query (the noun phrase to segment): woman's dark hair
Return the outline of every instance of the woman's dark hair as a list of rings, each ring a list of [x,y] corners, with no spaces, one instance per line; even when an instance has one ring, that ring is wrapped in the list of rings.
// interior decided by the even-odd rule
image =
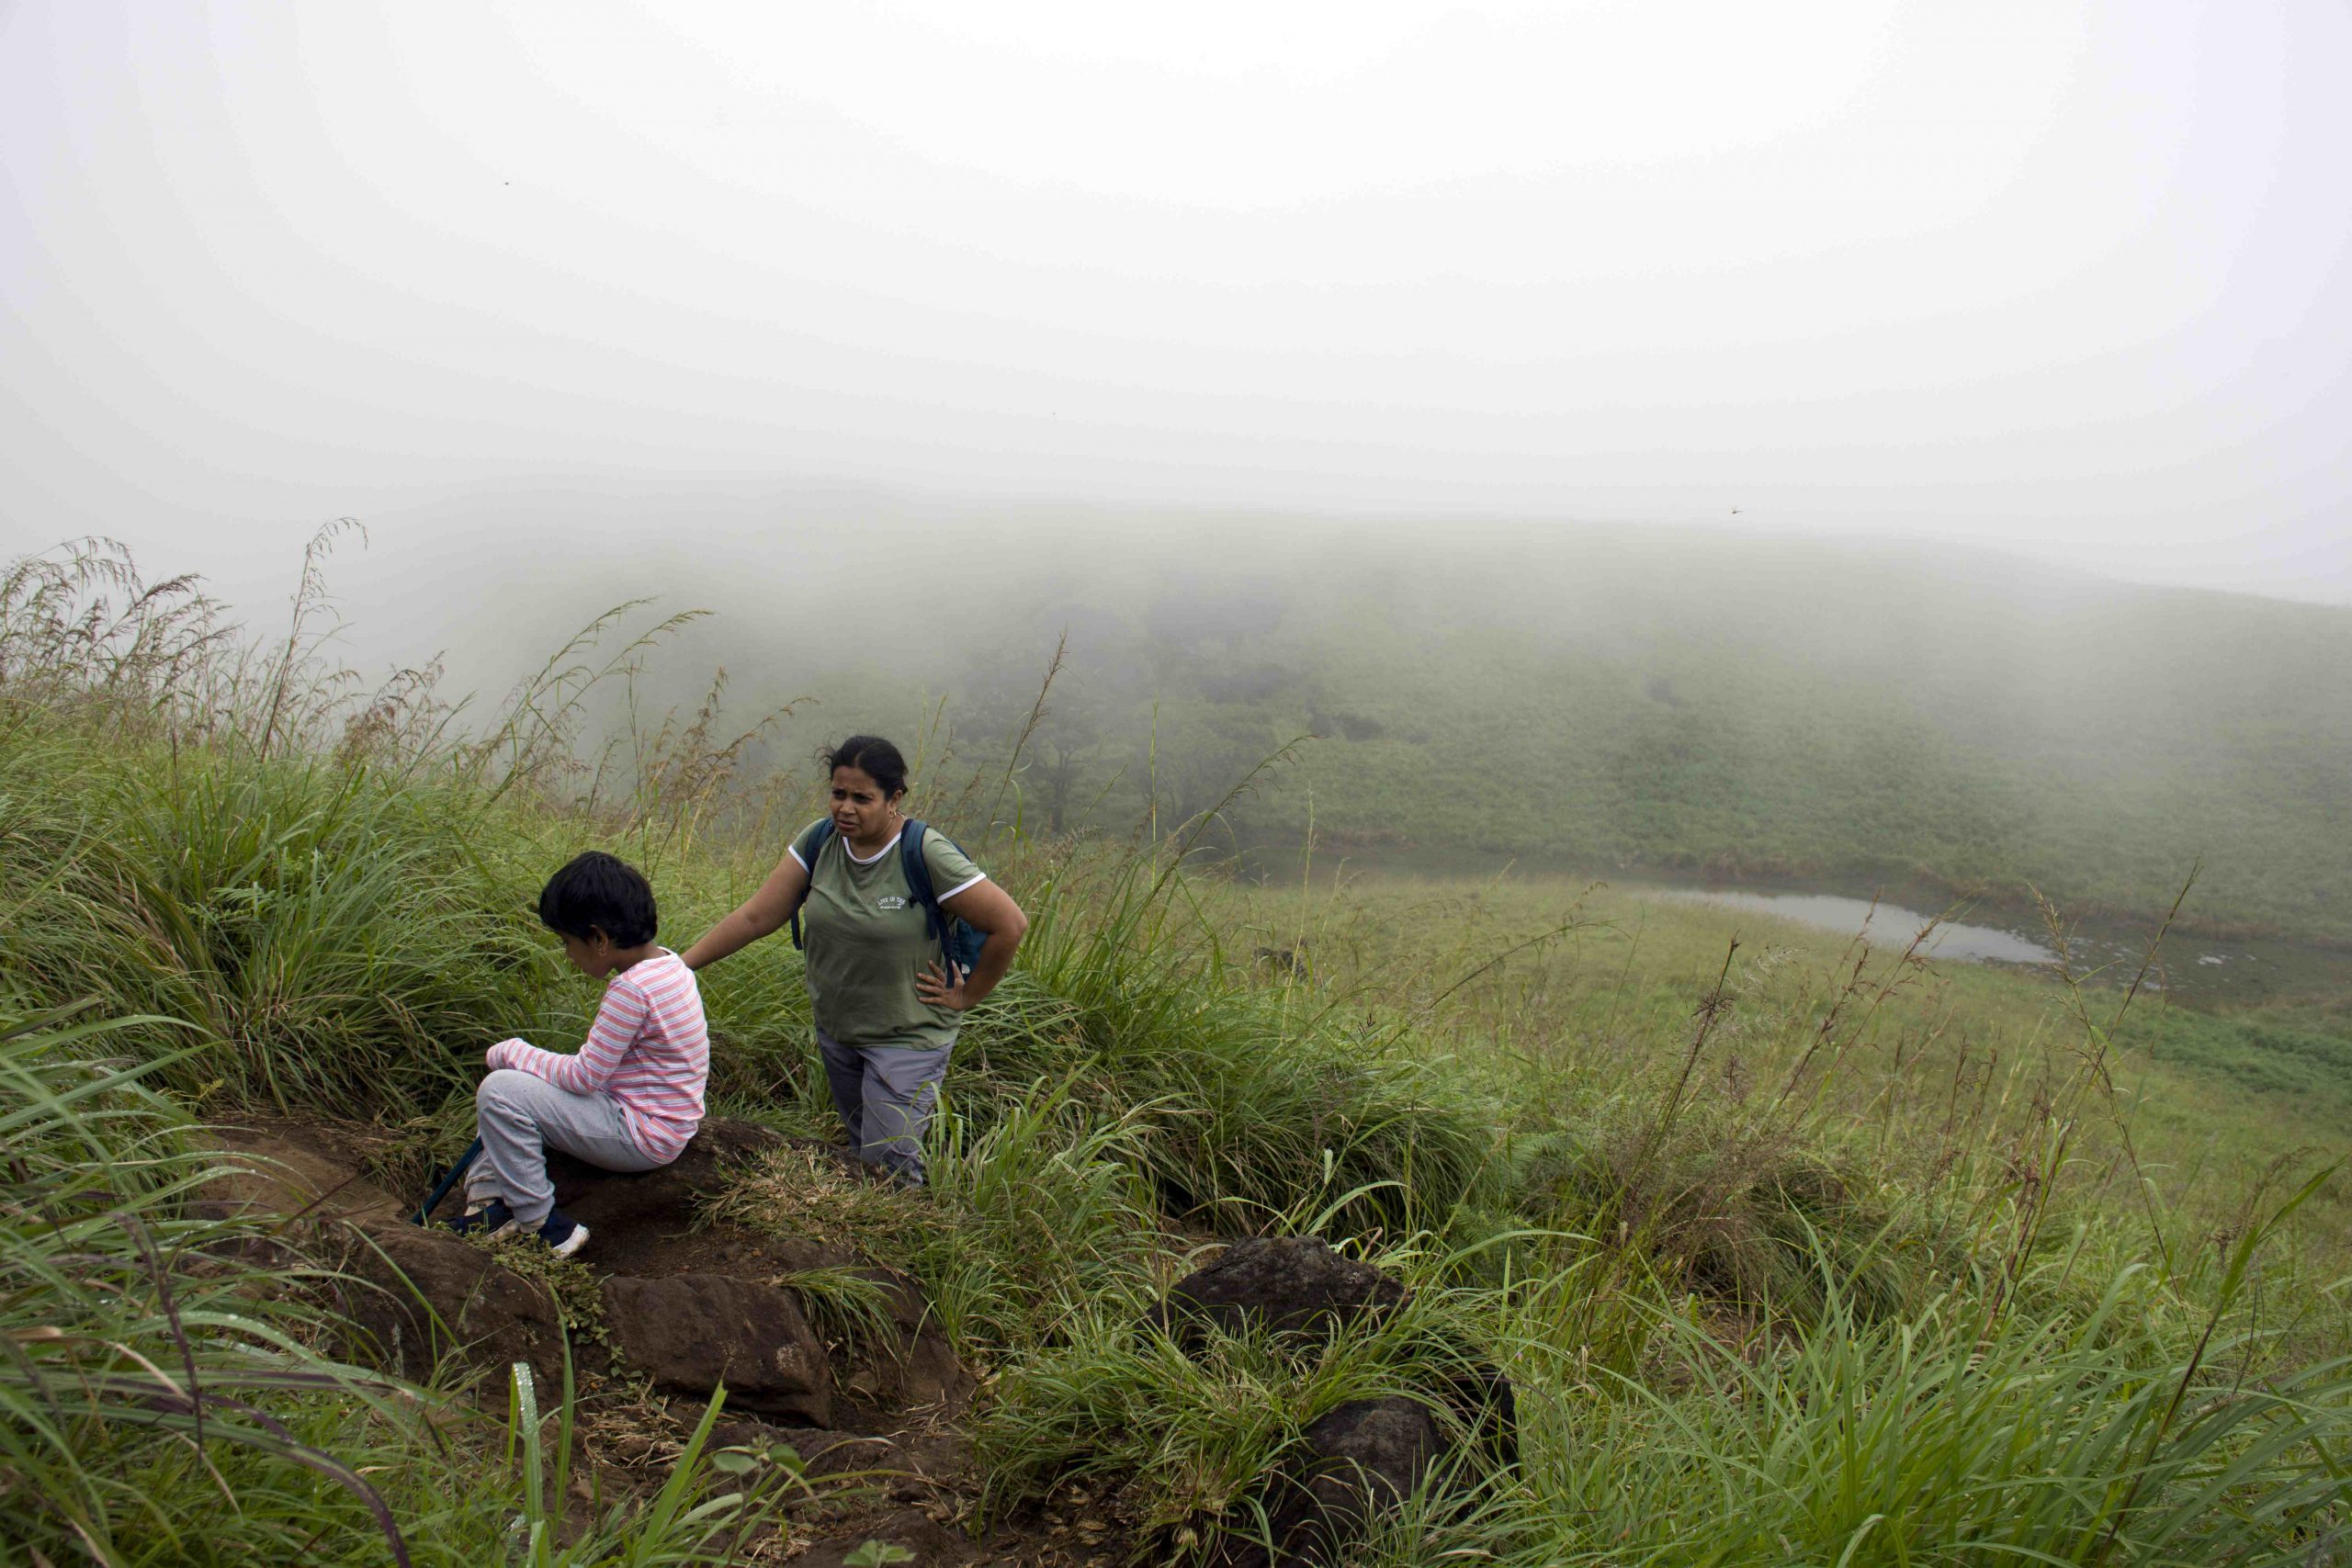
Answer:
[[[653,941],[657,929],[657,907],[650,884],[640,872],[616,857],[601,852],[585,852],[566,864],[547,882],[538,900],[538,917],[547,929],[585,941],[599,930],[617,947],[633,947]]]
[[[842,767],[852,767],[866,773],[880,786],[886,800],[904,792],[907,786],[907,763],[897,747],[887,739],[872,735],[854,735],[831,748],[819,750],[819,760],[828,773]]]

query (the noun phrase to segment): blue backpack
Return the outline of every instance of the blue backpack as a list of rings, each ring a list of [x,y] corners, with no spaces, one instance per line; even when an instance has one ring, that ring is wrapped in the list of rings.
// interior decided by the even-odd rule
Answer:
[[[942,909],[922,850],[928,827],[921,818],[907,818],[903,825],[899,840],[900,866],[913,896],[925,913],[929,933],[939,943],[953,979],[969,974],[987,938],[984,932]],[[809,840],[808,856],[811,875],[818,857],[837,830],[830,818],[820,820]],[[796,908],[789,919],[794,948],[806,951],[799,909]]]

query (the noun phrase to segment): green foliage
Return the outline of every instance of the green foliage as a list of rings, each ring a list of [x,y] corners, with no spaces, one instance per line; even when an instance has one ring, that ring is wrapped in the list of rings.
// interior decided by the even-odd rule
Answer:
[[[715,1206],[715,1213],[737,1223],[854,1244],[876,1260],[907,1270],[922,1283],[935,1321],[967,1357],[987,1361],[1057,1337],[1074,1316],[1114,1303],[1138,1313],[1148,1298],[1160,1242],[1159,1221],[1136,1168],[1133,1123],[1092,1122],[1061,1091],[1041,1088],[983,1131],[949,1113],[934,1143],[929,1189],[919,1192],[848,1175],[833,1160],[799,1147],[776,1151]],[[880,1306],[868,1280],[803,1274],[789,1279],[837,1337],[858,1338],[878,1333]]]
[[[2183,1337],[2165,1314],[2147,1314],[2152,1282],[2137,1269],[2112,1276],[2086,1312],[1988,1311],[1982,1284],[1932,1301],[1901,1322],[1873,1322],[1857,1311],[1826,1267],[1829,1309],[1791,1342],[1757,1350],[1728,1346],[1684,1318],[1660,1318],[1665,1375],[1607,1378],[1586,1397],[1537,1404],[1518,1562],[1567,1563],[1957,1563],[1993,1561],[2173,1563],[2329,1562],[2320,1541],[2340,1532],[2349,1495],[2336,1452],[2352,1383],[2340,1361],[2248,1378],[2266,1350],[2259,1336]]]
[[[1492,1112],[1466,1092],[1448,1064],[1383,1031],[1366,1035],[1334,1010],[1306,1011],[1254,986],[1250,970],[1231,966],[1190,915],[1189,893],[1170,860],[1144,854],[1116,861],[1099,883],[1048,889],[1023,954],[1026,984],[1052,999],[1009,1030],[989,1022],[972,1031],[973,1056],[998,1081],[1066,1076],[1105,1113],[1136,1117],[1150,1130],[1139,1145],[1163,1203],[1177,1214],[1196,1213],[1222,1230],[1252,1230],[1337,1198],[1351,1204],[1357,1225],[1419,1224],[1473,1198],[1487,1172]]]
[[[529,1367],[519,1363],[512,1371],[505,1459],[521,1472],[521,1507],[507,1536],[514,1560],[530,1568],[688,1568],[738,1563],[747,1544],[767,1532],[786,1495],[800,1481],[801,1468],[794,1450],[709,1450],[710,1436],[725,1403],[725,1389],[716,1390],[662,1484],[650,1500],[615,1505],[584,1532],[567,1531],[563,1517],[574,1460],[574,1406],[568,1369],[562,1404],[543,1419]],[[547,1425],[556,1426],[552,1452],[548,1452]]]
[[[2352,1110],[2352,1032],[2307,1028],[2261,1016],[2216,1015],[2167,1007],[2138,1015],[2124,1039],[2129,1047],[2145,1051],[2154,1059],[2217,1077],[2247,1093],[2323,1103],[2340,1110]]]
[[[464,795],[311,761],[241,761],[217,754],[125,750],[101,768],[88,749],[18,739],[0,750],[0,831],[20,849],[0,867],[0,898],[17,931],[15,984],[41,996],[106,994],[125,1009],[157,1012],[193,1023],[208,1048],[172,1066],[165,1078],[186,1091],[214,1084],[284,1108],[331,1104],[347,1114],[418,1113],[475,1078],[483,1019],[531,1020],[545,1009],[555,971],[529,914],[529,869],[500,863],[481,841],[491,830]]]
[[[165,1056],[126,1068],[96,1055],[152,1020],[81,1021],[52,1012],[0,1019],[0,1137],[10,1176],[0,1227],[0,1559],[164,1565],[296,1561],[469,1564],[508,1560],[509,1521],[520,1510],[530,1521],[531,1561],[638,1564],[719,1562],[760,1523],[785,1474],[718,1491],[698,1435],[650,1506],[617,1505],[555,1556],[547,1498],[566,1496],[563,1455],[552,1495],[538,1489],[536,1451],[525,1475],[496,1462],[492,1428],[440,1391],[401,1384],[337,1359],[321,1347],[334,1335],[327,1278],[283,1256],[262,1222],[199,1217],[187,1201],[221,1166],[153,1079],[176,1063]],[[555,1414],[569,1442],[571,1403]],[[536,1416],[520,1428],[538,1442]]]
[[[303,1338],[315,1318],[283,1292],[254,1292],[260,1270],[230,1263],[194,1268],[210,1247],[235,1253],[254,1229],[177,1219],[176,1203],[211,1168],[181,1145],[182,1117],[142,1081],[161,1062],[119,1073],[85,1060],[84,1051],[118,1024],[72,1024],[63,1011],[0,1020],[0,1135],[10,1157],[11,1194],[0,1215],[0,1330],[10,1349],[0,1368],[0,1474],[27,1543],[108,1562],[196,1561],[210,1551],[144,1482],[149,1464],[185,1485],[203,1486],[203,1460],[187,1463],[175,1438],[300,1502],[298,1513],[264,1521],[257,1541],[290,1542],[300,1517],[340,1514],[405,1561],[406,1545],[379,1487],[338,1457],[261,1408],[273,1400],[301,1409],[338,1394],[358,1410],[397,1416],[397,1390],[310,1351]]]
[[[1319,818],[1479,834],[1550,821],[1560,849],[1641,859],[1736,852],[1794,866],[1834,842],[1960,875],[2069,862],[2102,800],[2139,835],[2205,796],[2120,789],[2039,815],[2023,807],[2071,778],[2046,723],[2014,745],[1941,679],[1936,716],[1839,670],[1869,639],[1836,627],[1777,662],[1726,641],[1484,628],[1420,658],[1264,594],[1216,623],[1145,626],[1198,693],[1161,708],[1116,809],[1187,830],[1129,850],[999,837],[985,862],[1034,916],[1020,969],[967,1024],[922,1193],[861,1179],[808,1148],[776,1153],[715,1204],[725,1218],[844,1242],[922,1281],[940,1325],[993,1381],[981,1433],[992,1508],[1019,1509],[1070,1483],[1113,1488],[1140,1551],[1183,1554],[1249,1515],[1259,1480],[1317,1416],[1344,1400],[1443,1388],[1475,1355],[1510,1371],[1526,1425],[1522,1473],[1477,1478],[1468,1503],[1420,1496],[1357,1556],[1369,1568],[1428,1562],[2319,1561],[2348,1520],[2342,1193],[2326,1179],[2264,1206],[2295,1146],[2340,1131],[2341,1021],[2320,1007],[2236,1018],[2089,1009],[2081,992],[1695,910],[1539,883],[1244,889],[1186,864],[1216,818],[1283,829],[1306,804],[1254,770],[1306,722],[1348,737],[1349,768],[1297,771]],[[610,845],[652,872],[673,939],[715,920],[765,874],[797,800],[720,788],[741,749],[695,718],[646,725],[613,779],[574,772],[576,725],[612,663],[568,648],[483,734],[458,739],[423,687],[340,709],[302,640],[228,662],[201,613],[85,636],[67,573],[0,574],[0,927],[10,934],[0,1025],[0,1134],[13,1184],[0,1213],[0,1540],[108,1562],[381,1561],[395,1535],[415,1562],[716,1562],[742,1547],[799,1479],[789,1455],[707,1450],[707,1419],[654,1498],[571,1510],[575,1406],[517,1382],[505,1427],[338,1361],[320,1282],[183,1202],[205,1173],[179,1107],[210,1097],[404,1125],[415,1175],[461,1144],[482,1045],[514,1032],[566,1044],[592,1006],[528,913],[540,877],[584,844]],[[1306,1358],[1244,1336],[1185,1355],[1137,1321],[1206,1235],[1315,1232],[1406,1273],[1411,1304]],[[806,1134],[832,1128],[796,960],[774,942],[706,973],[717,1102]],[[1062,753],[1052,810],[1072,816],[1115,745],[1120,692],[1103,685]],[[845,1269],[792,1280],[836,1339],[883,1334],[878,1282]],[[2223,782],[2341,739],[2254,727],[2193,756]],[[2078,879],[2135,897],[2172,862],[2160,833]],[[981,822],[1021,816],[1025,775],[1013,761],[956,794]],[[1492,808],[1499,778],[1556,789],[1518,817]],[[103,1032],[44,1010],[97,996]],[[2309,790],[2269,802],[2301,822]]]
[[[849,1265],[790,1269],[776,1276],[772,1282],[791,1290],[805,1313],[829,1345],[865,1355],[895,1352],[897,1334],[889,1287],[870,1269]]]
[[[1162,1331],[1144,1327],[1132,1312],[1097,1309],[1072,1325],[1066,1337],[1007,1372],[979,1438],[992,1509],[1007,1509],[1068,1484],[1116,1489],[1138,1553],[1159,1561],[1188,1560],[1221,1529],[1249,1530],[1260,1483],[1316,1420],[1345,1403],[1404,1394],[1422,1400],[1458,1440],[1468,1438],[1456,1384],[1477,1372],[1471,1347],[1491,1342],[1497,1296],[1442,1284],[1442,1265],[1428,1266],[1425,1284],[1395,1311],[1346,1322],[1325,1342],[1303,1349],[1256,1331],[1236,1336],[1204,1326],[1199,1342],[1180,1345]]]

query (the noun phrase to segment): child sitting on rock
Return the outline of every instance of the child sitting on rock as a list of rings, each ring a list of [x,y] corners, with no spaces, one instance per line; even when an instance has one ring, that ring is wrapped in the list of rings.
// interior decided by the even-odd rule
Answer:
[[[631,1172],[657,1168],[674,1160],[695,1133],[703,1114],[708,1057],[706,1022],[695,976],[675,953],[654,944],[658,911],[650,886],[642,874],[610,854],[590,851],[563,866],[544,886],[537,908],[542,923],[561,937],[566,955],[582,973],[608,983],[587,1041],[575,1055],[556,1054],[511,1038],[488,1048],[489,1073],[476,1094],[481,1150],[466,1180],[469,1213],[451,1224],[461,1234],[496,1235],[510,1229],[535,1235],[560,1257],[574,1254],[586,1241],[589,1230],[555,1208],[545,1150],[555,1147],[606,1170]]]

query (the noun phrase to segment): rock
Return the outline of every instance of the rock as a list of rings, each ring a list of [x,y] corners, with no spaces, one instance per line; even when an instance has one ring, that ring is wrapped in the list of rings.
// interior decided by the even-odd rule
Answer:
[[[1305,1432],[1303,1451],[1277,1470],[1265,1490],[1266,1541],[1229,1535],[1212,1559],[1218,1568],[1340,1568],[1374,1517],[1393,1510],[1419,1488],[1445,1443],[1430,1409],[1412,1398],[1394,1396],[1340,1405],[1316,1421]]]
[[[1479,1357],[1464,1356],[1464,1370],[1449,1381],[1443,1392],[1445,1404],[1475,1435],[1487,1462],[1500,1466],[1516,1465],[1520,1459],[1515,1393],[1509,1376],[1491,1361]]]
[[[544,1388],[560,1387],[564,1335],[558,1305],[546,1288],[501,1264],[489,1253],[445,1231],[422,1229],[395,1221],[355,1225],[344,1267],[360,1284],[347,1292],[344,1310],[385,1362],[411,1378],[423,1379],[452,1350],[486,1368],[503,1387],[504,1368],[518,1360],[529,1363]]]
[[[221,1171],[200,1184],[191,1196],[190,1213],[198,1218],[260,1218],[300,1215],[307,1218],[391,1220],[401,1213],[401,1204],[383,1189],[357,1176],[353,1163],[292,1127],[226,1126],[215,1129],[224,1146]]]
[[[602,1285],[605,1325],[618,1358],[668,1393],[707,1395],[724,1382],[729,1408],[787,1416],[818,1427],[831,1424],[831,1379],[823,1345],[811,1331],[794,1298],[783,1289],[714,1273],[690,1273],[664,1279],[609,1278]]]
[[[961,1414],[969,1404],[978,1385],[975,1378],[961,1363],[950,1340],[926,1324],[911,1327],[901,1325],[901,1344],[896,1353],[885,1353],[874,1361],[877,1394],[899,1407],[929,1410],[946,1416]]]
[[[1227,1247],[1209,1264],[1179,1280],[1146,1321],[1167,1328],[1188,1348],[1198,1348],[1197,1325],[1210,1325],[1235,1334],[1254,1323],[1305,1348],[1318,1347],[1339,1325],[1362,1317],[1376,1317],[1403,1304],[1410,1292],[1374,1266],[1345,1258],[1315,1237],[1250,1238]],[[1517,1456],[1515,1397],[1508,1376],[1484,1357],[1447,1339],[1442,1361],[1459,1370],[1429,1392],[1480,1435],[1483,1446],[1496,1462],[1515,1462]]]
[[[717,1117],[706,1121],[676,1162],[642,1174],[607,1172],[556,1152],[548,1158],[559,1205],[592,1233],[583,1259],[593,1267],[627,1268],[641,1278],[713,1273],[786,1288],[796,1272],[852,1268],[885,1288],[898,1343],[876,1348],[845,1391],[864,1401],[960,1413],[978,1384],[930,1320],[929,1304],[919,1284],[901,1273],[867,1262],[845,1243],[754,1233],[733,1225],[705,1225],[700,1211],[705,1200],[724,1190],[735,1171],[768,1151],[789,1145],[816,1151],[850,1180],[875,1180],[874,1169],[833,1145],[784,1136],[754,1123]],[[730,1393],[730,1407],[741,1407],[740,1391]]]
[[[917,1281],[864,1258],[847,1241],[784,1235],[706,1220],[705,1205],[761,1154],[793,1144],[837,1164],[844,1179],[868,1181],[875,1173],[843,1151],[739,1120],[710,1118],[673,1164],[643,1174],[606,1172],[556,1152],[548,1159],[559,1202],[592,1233],[579,1261],[594,1273],[627,1272],[602,1284],[605,1342],[619,1359],[673,1392],[704,1395],[723,1376],[729,1390],[729,1418],[757,1412],[820,1427],[831,1424],[837,1400],[831,1372],[789,1281],[799,1273],[853,1269],[882,1285],[892,1322],[875,1344],[856,1351],[855,1400],[871,1407],[952,1416],[967,1407],[977,1382],[930,1319],[930,1304]],[[191,1199],[199,1215],[291,1221],[224,1232],[215,1250],[266,1250],[273,1260],[301,1256],[346,1265],[371,1288],[345,1291],[362,1341],[411,1375],[423,1375],[436,1357],[458,1350],[503,1383],[505,1365],[522,1359],[544,1377],[560,1376],[563,1314],[543,1286],[499,1258],[447,1233],[403,1224],[421,1192],[401,1198],[356,1173],[400,1156],[399,1134],[356,1124],[255,1116],[220,1130],[226,1169]],[[588,1350],[572,1324],[578,1371],[590,1378],[607,1369],[603,1354]],[[454,1192],[441,1213],[454,1215],[461,1201]]]
[[[955,1416],[967,1408],[978,1385],[975,1377],[963,1366],[951,1343],[933,1323],[929,1302],[919,1283],[909,1276],[877,1264],[857,1265],[857,1272],[882,1287],[895,1334],[896,1345],[860,1348],[865,1360],[853,1376],[852,1387],[862,1398],[902,1410],[922,1409],[934,1416]]]
[[[754,1123],[725,1118],[707,1118],[675,1161],[650,1171],[624,1173],[603,1170],[559,1151],[549,1151],[547,1163],[557,1202],[570,1216],[589,1226],[594,1246],[619,1253],[635,1249],[638,1244],[687,1230],[695,1224],[701,1200],[723,1190],[730,1172],[787,1141],[783,1134]]]
[[[1198,1343],[1197,1325],[1207,1325],[1234,1335],[1254,1325],[1275,1335],[1307,1343],[1325,1341],[1340,1324],[1394,1309],[1408,1298],[1406,1288],[1374,1267],[1343,1258],[1317,1237],[1255,1237],[1227,1246],[1213,1261],[1176,1282],[1146,1319],[1148,1324],[1166,1329],[1182,1344]]]
[[[1265,1542],[1229,1536],[1213,1559],[1222,1568],[1340,1568],[1371,1520],[1416,1491],[1449,1444],[1439,1414],[1455,1416],[1476,1438],[1464,1457],[1482,1466],[1509,1464],[1517,1459],[1515,1401],[1509,1379],[1493,1363],[1433,1325],[1431,1337],[1414,1347],[1397,1347],[1425,1376],[1419,1395],[1356,1402],[1329,1412],[1306,1429],[1302,1445],[1270,1472],[1259,1500],[1267,1524]],[[1196,1350],[1207,1327],[1235,1334],[1254,1328],[1311,1353],[1345,1325],[1387,1317],[1410,1299],[1405,1286],[1372,1266],[1342,1258],[1316,1237],[1244,1239],[1171,1287],[1145,1321],[1167,1331],[1187,1350]]]

